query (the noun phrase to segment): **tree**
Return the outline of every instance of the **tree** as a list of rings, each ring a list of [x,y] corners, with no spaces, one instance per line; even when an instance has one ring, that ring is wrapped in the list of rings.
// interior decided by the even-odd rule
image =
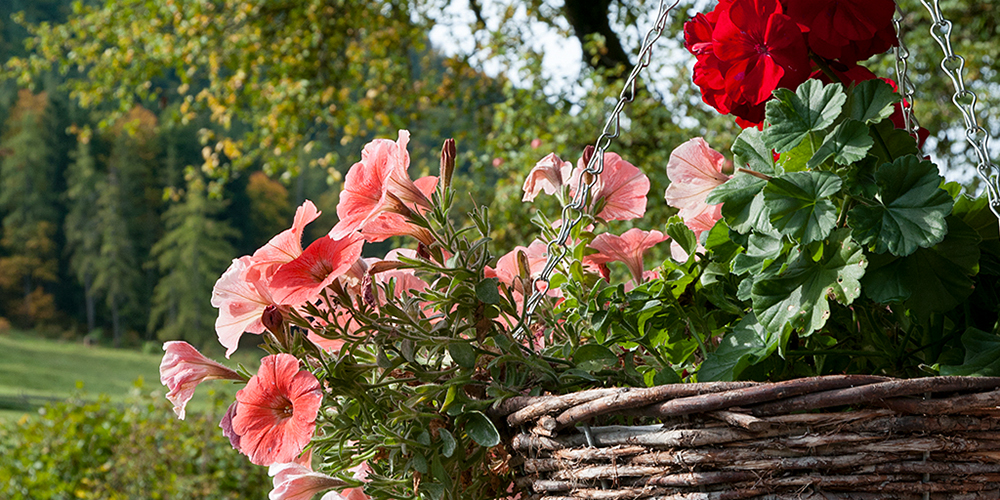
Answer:
[[[0,259],[0,288],[9,292],[21,290],[11,313],[29,326],[54,316],[53,297],[43,289],[43,283],[56,281],[58,264],[53,237],[58,224],[58,198],[52,183],[55,173],[55,165],[51,153],[52,138],[47,133],[45,115],[48,104],[47,93],[35,94],[25,90],[20,92],[17,103],[8,120],[8,127],[0,146],[5,155],[0,163],[0,205],[3,235],[0,244],[4,252]]]
[[[212,287],[236,253],[229,240],[240,235],[226,223],[213,218],[223,209],[224,203],[207,197],[204,180],[193,170],[188,173],[187,188],[184,193],[182,202],[173,204],[163,215],[166,233],[152,248],[152,255],[162,276],[155,287],[148,327],[161,340],[183,339],[196,345],[205,345],[214,338],[212,326],[216,313],[211,304]]]
[[[78,148],[74,156],[74,160],[67,172],[67,190],[65,194],[68,207],[65,223],[65,230],[71,270],[84,288],[84,297],[88,332],[92,332],[96,327],[96,314],[94,286],[94,278],[99,272],[101,249],[101,234],[93,229],[98,226],[100,190],[103,186],[100,172],[97,169],[91,150],[91,134],[88,129],[79,134]]]

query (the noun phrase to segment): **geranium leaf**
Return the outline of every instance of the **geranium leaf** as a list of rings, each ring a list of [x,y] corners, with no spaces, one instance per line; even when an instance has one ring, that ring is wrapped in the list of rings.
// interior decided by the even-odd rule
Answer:
[[[919,248],[931,247],[944,239],[948,227],[944,219],[952,211],[953,199],[941,186],[943,180],[934,164],[910,155],[882,165],[875,171],[875,179],[878,188],[875,203],[870,205],[858,205],[849,212],[849,219],[857,240],[862,244],[870,245],[875,253],[889,252],[899,256],[910,255]]]
[[[847,120],[838,125],[825,139],[820,147],[808,162],[807,168],[812,170],[832,156],[835,164],[846,165],[864,158],[875,141],[869,135],[869,128],[860,121],[852,120]]]
[[[667,221],[666,233],[672,241],[677,242],[685,253],[691,256],[695,251],[698,243],[694,233],[684,224],[683,220],[676,216]]]
[[[919,153],[916,142],[905,130],[895,128],[892,122],[888,120],[884,120],[874,125],[870,126],[869,133],[875,141],[871,153],[877,157],[880,161],[879,163],[892,163],[896,159],[908,155],[916,155]]]
[[[968,328],[961,337],[961,342],[965,349],[965,360],[960,366],[940,366],[940,374],[948,376],[1000,376],[1000,336],[974,328]]]
[[[733,274],[740,275],[747,272],[758,273],[779,257],[784,247],[782,239],[777,233],[764,233],[754,232],[749,236],[748,245],[745,252],[736,255],[733,260],[731,268]]]
[[[864,275],[867,262],[861,247],[851,239],[849,229],[841,229],[833,232],[824,244],[823,256],[817,262],[804,252],[794,257],[783,271],[766,271],[756,278],[751,293],[753,308],[759,321],[771,332],[780,332],[787,326],[801,330],[806,335],[822,327],[830,316],[829,299],[833,298],[847,306],[860,295],[861,288],[860,279]]]
[[[741,172],[736,172],[731,179],[713,189],[706,199],[708,204],[723,203],[721,213],[729,227],[738,232],[744,234],[753,229],[770,230],[770,226],[767,209],[760,194],[767,182],[757,177]]]
[[[786,89],[778,89],[773,92],[776,99],[767,102],[765,109],[766,120],[771,125],[762,133],[765,145],[781,153],[798,146],[810,132],[823,130],[832,124],[839,114],[846,100],[846,95],[839,84],[823,85],[820,81],[812,79],[801,84],[794,93]]]
[[[962,303],[973,291],[973,281],[969,278],[978,273],[980,253],[978,246],[980,239],[978,233],[959,218],[950,215],[946,220],[948,230],[944,241],[930,248],[921,248],[906,257],[898,257],[890,254],[872,255],[870,266],[862,282],[867,296],[876,302],[885,303],[905,301],[906,306],[916,314],[923,317],[931,313],[947,311]]]
[[[836,208],[828,197],[840,191],[842,182],[839,176],[829,172],[808,172],[795,172],[772,178],[763,191],[771,225],[782,234],[789,236],[804,244],[824,239],[836,225]]]
[[[773,156],[770,149],[764,143],[761,131],[754,128],[748,128],[743,130],[734,142],[731,149],[734,155],[734,164],[740,167],[744,167],[765,174],[772,174],[775,172]]]
[[[900,101],[899,95],[893,90],[891,85],[879,79],[872,79],[858,83],[852,90],[847,107],[850,111],[850,117],[861,122],[870,123],[875,123],[891,116],[893,112],[893,104]]]
[[[761,326],[752,312],[747,315],[734,327],[733,331],[723,337],[722,342],[716,350],[708,355],[698,371],[698,382],[715,381],[729,381],[736,380],[743,371],[748,367],[767,357],[775,351],[782,337],[781,333],[771,333]]]

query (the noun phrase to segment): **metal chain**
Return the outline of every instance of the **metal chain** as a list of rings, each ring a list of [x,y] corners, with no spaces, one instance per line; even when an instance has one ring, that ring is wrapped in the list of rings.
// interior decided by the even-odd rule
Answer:
[[[899,93],[902,97],[901,108],[903,119],[904,128],[919,145],[919,137],[918,132],[920,127],[913,112],[913,108],[915,88],[908,75],[908,65],[909,51],[905,45],[902,27],[902,12],[897,3],[896,12],[892,20],[898,43],[894,50],[896,78]]]
[[[607,120],[600,136],[594,146],[594,152],[578,180],[574,197],[562,210],[562,223],[558,235],[547,243],[548,258],[541,273],[532,283],[532,294],[525,302],[522,316],[514,335],[521,333],[531,325],[535,309],[549,290],[552,273],[564,257],[568,249],[566,244],[572,230],[579,224],[590,201],[591,190],[598,183],[599,177],[604,169],[604,154],[610,146],[613,139],[619,137],[621,116],[626,104],[633,102],[636,96],[636,85],[640,72],[650,65],[653,45],[660,37],[666,26],[668,15],[680,1],[676,0],[668,6],[664,0],[660,0],[655,24],[645,35],[639,56],[639,60],[627,78],[616,105]]]
[[[930,33],[945,53],[940,66],[951,80],[955,89],[952,101],[962,114],[966,128],[966,139],[975,152],[978,158],[977,173],[985,183],[991,211],[1000,219],[1000,167],[991,161],[988,150],[989,132],[978,124],[975,108],[977,97],[974,92],[966,88],[964,77],[965,58],[953,52],[950,38],[952,30],[952,22],[944,18],[938,0],[920,0],[930,14],[932,22]]]

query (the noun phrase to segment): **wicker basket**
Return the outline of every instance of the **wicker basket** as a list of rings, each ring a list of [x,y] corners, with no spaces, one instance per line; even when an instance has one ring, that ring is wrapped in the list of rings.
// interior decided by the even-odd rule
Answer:
[[[881,377],[843,375],[800,379],[776,383],[730,382],[668,385],[642,389],[600,389],[559,396],[513,398],[502,405],[496,414],[517,431],[510,443],[521,471],[519,484],[532,498],[546,500],[595,499],[716,500],[731,499],[1000,499],[1000,378],[942,377],[902,380]]]

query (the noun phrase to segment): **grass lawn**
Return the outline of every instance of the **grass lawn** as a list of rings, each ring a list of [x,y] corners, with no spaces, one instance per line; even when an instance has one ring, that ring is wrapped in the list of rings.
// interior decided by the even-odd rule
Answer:
[[[28,332],[10,332],[0,335],[0,419],[17,418],[53,398],[61,399],[80,394],[85,398],[106,394],[115,402],[126,398],[136,385],[136,381],[141,378],[143,382],[143,390],[166,392],[166,388],[160,385],[158,369],[162,353],[145,354],[132,350],[87,346],[77,342],[62,342],[40,338]],[[197,411],[207,403],[207,393],[212,390],[232,397],[240,387],[225,381],[216,381],[199,386],[194,398],[188,406],[189,411]],[[218,359],[234,369],[239,361],[252,371],[256,369],[261,351],[248,349],[237,352],[233,360]]]

